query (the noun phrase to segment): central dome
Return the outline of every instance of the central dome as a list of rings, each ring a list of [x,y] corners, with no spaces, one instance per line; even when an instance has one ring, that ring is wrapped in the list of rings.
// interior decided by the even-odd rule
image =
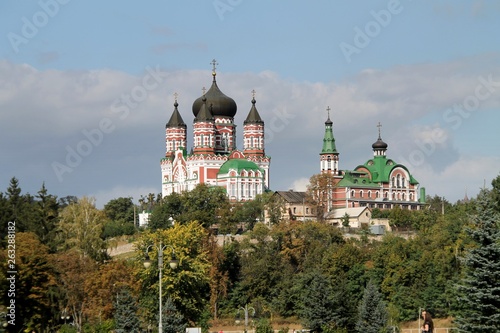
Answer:
[[[207,98],[206,99],[206,107],[208,107],[212,113],[214,117],[229,117],[233,118],[235,115],[237,110],[237,106],[234,100],[221,92],[217,85],[215,78],[215,73],[214,71],[212,85],[208,91],[202,96],[195,100],[193,104],[192,109],[195,118],[203,105],[203,97]]]

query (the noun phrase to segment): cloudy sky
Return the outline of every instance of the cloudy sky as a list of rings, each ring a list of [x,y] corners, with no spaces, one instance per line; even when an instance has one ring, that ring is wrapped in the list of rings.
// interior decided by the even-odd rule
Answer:
[[[463,198],[466,191],[470,198],[500,173],[500,42],[500,3],[496,1],[423,0],[347,1],[319,0],[315,1],[281,0],[136,1],[54,0],[24,1],[7,0],[0,3],[0,191],[5,192],[11,177],[18,177],[23,193],[36,194],[44,181],[49,192],[56,195],[95,196],[99,207],[115,197],[132,196],[135,202],[142,195],[161,192],[160,158],[164,155],[164,127],[173,109],[174,93],[178,94],[179,109],[188,127],[188,146],[192,145],[192,103],[211,82],[211,60],[217,59],[217,81],[220,89],[237,102],[238,147],[241,148],[242,123],[251,107],[252,89],[256,91],[257,107],[266,125],[266,153],[271,156],[271,189],[276,190],[304,190],[310,176],[319,172],[319,155],[329,106],[342,169],[352,169],[372,157],[371,145],[377,138],[379,121],[383,140],[389,144],[387,156],[407,166],[429,195],[443,196],[452,202]]]

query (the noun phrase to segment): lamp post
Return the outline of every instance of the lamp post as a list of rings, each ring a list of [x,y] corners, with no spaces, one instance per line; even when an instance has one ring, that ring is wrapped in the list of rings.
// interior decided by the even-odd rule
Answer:
[[[145,255],[144,266],[146,269],[150,267],[153,262],[150,260],[148,252],[152,247],[156,248],[158,257],[159,282],[159,323],[158,325],[159,333],[163,333],[162,316],[162,281],[163,259],[163,252],[168,246],[172,251],[171,255],[171,259],[169,262],[169,264],[172,269],[176,269],[178,265],[178,261],[175,256],[175,253],[173,247],[166,245],[162,245],[162,242],[160,241],[158,246],[150,245],[146,248]]]
[[[239,317],[239,312],[241,309],[244,313],[245,318],[244,321],[244,331],[245,333],[247,332],[248,322],[249,311],[251,311],[251,316],[255,315],[255,309],[247,304],[246,303],[245,307],[240,307],[237,312],[237,316]]]
[[[64,321],[64,325],[68,324],[67,323],[71,318],[71,317],[68,312],[66,308],[62,311],[61,316],[61,320]]]

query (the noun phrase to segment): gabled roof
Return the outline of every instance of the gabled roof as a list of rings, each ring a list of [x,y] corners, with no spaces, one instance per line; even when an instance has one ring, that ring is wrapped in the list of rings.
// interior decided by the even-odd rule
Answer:
[[[289,190],[291,191],[275,191],[275,195],[276,194],[280,196],[288,203],[303,203],[305,200],[306,196],[306,192],[304,192]]]
[[[339,208],[325,214],[325,219],[339,219],[345,216],[346,212],[350,217],[357,218],[363,214],[366,210],[370,211],[371,210],[367,207],[353,207],[349,208]]]

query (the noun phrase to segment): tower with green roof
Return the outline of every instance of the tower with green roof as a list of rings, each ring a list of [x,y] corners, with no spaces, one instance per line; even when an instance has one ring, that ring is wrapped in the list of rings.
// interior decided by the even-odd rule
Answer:
[[[321,173],[328,173],[334,175],[338,175],[339,173],[338,162],[339,164],[339,154],[336,148],[335,139],[333,133],[333,123],[330,119],[330,107],[327,107],[328,117],[325,123],[325,131],[323,141],[323,146],[320,155],[320,165]]]

